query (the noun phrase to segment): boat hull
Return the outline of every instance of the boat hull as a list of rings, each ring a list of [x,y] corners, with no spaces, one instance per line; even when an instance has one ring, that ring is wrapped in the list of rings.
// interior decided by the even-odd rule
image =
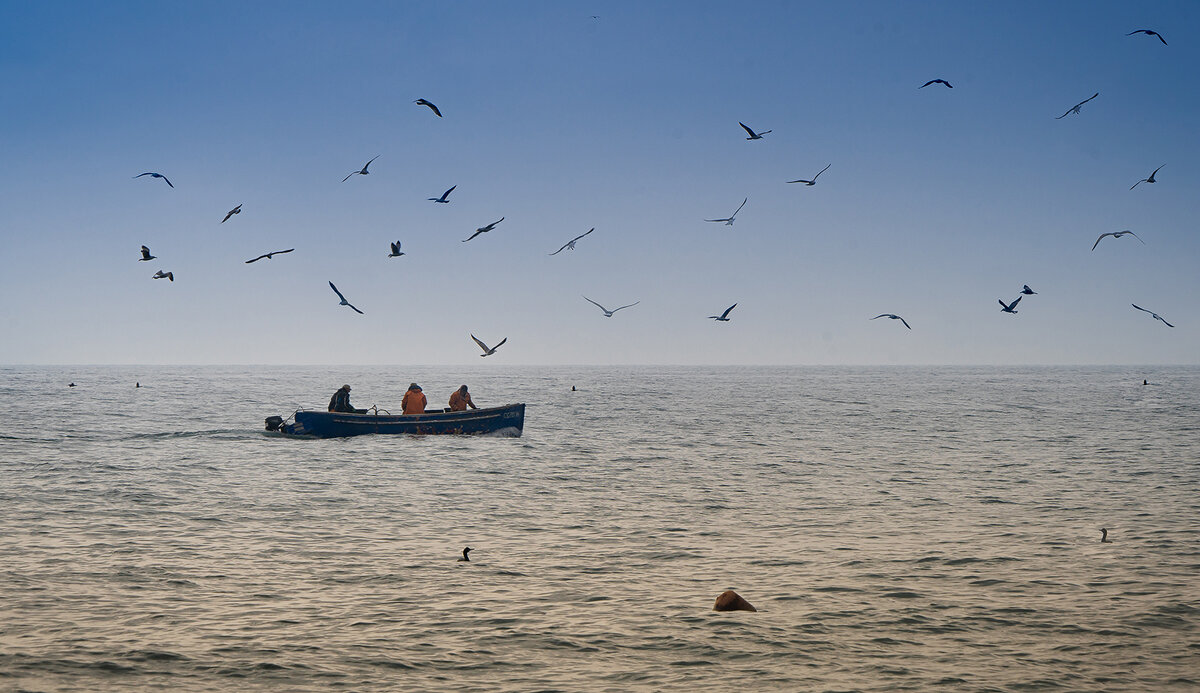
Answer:
[[[470,435],[488,434],[520,436],[523,430],[525,403],[455,412],[425,410],[425,414],[397,415],[370,413],[344,413],[317,411],[296,411],[293,422],[282,426],[280,430],[286,434],[326,438],[373,434],[441,435],[446,434]]]

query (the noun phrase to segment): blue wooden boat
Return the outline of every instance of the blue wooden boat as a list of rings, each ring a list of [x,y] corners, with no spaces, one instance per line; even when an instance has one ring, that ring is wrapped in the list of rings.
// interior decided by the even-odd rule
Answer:
[[[523,430],[525,403],[517,403],[503,406],[462,411],[426,410],[424,414],[395,415],[384,412],[349,413],[297,410],[291,423],[285,422],[279,417],[268,417],[267,430],[292,435],[326,438],[371,434],[399,434],[422,435],[453,434],[489,434],[519,437]]]

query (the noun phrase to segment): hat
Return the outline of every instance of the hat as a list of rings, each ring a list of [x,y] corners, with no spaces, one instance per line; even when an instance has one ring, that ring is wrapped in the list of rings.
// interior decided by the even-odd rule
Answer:
[[[408,389],[411,390],[415,389],[416,390],[421,390],[422,388],[416,383],[411,383]]]
[[[341,388],[349,391],[351,388],[348,384],[344,384]]]

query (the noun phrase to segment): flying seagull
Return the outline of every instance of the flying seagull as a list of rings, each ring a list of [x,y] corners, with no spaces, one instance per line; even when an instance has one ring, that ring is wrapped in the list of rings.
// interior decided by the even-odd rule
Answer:
[[[154,178],[162,178],[170,187],[174,187],[169,180],[163,175],[159,173],[153,172],[146,172],[133,177],[136,178],[148,175]]]
[[[471,337],[475,342],[484,352],[480,357],[486,357],[494,354],[498,348],[504,344],[507,340],[506,337],[503,339],[493,347],[489,347],[483,342],[471,334]]]
[[[731,321],[728,317],[729,314],[737,304],[735,303],[729,307],[719,316],[707,316],[711,319],[724,322]]]
[[[233,209],[228,212],[223,219],[221,223],[224,223],[230,219],[233,215],[240,214],[242,204],[239,204]]]
[[[566,249],[574,250],[576,242],[584,237],[594,231],[594,227],[588,230],[589,231],[574,238],[565,244],[553,253],[548,254],[551,256],[556,255]]]
[[[436,105],[422,98],[421,98],[414,101],[415,104],[429,107],[437,117],[441,118],[442,114]]]
[[[457,186],[455,185],[449,189],[444,192],[439,198],[427,198],[428,200],[433,201],[437,203],[449,203],[448,196]]]
[[[356,174],[365,175],[369,175],[368,166],[380,155],[377,155],[365,164],[361,170],[355,171],[352,172],[345,177],[342,182],[346,182],[351,176]]]
[[[787,183],[804,183],[808,186],[812,186],[816,184],[817,178],[831,166],[831,163],[823,169],[810,180],[799,180],[787,181]]]
[[[1144,244],[1143,240],[1130,230],[1124,230],[1117,232],[1112,232],[1101,234],[1097,239],[1093,246],[1092,250],[1094,251],[1098,244],[1104,237],[1111,236],[1115,238],[1119,238],[1125,235],[1131,235]]]
[[[886,317],[895,320],[900,320],[905,326],[907,328],[911,330],[911,328],[905,320],[900,316],[893,314],[881,314],[870,319],[872,320],[877,319],[882,317]]]
[[[1156,183],[1155,174],[1164,166],[1160,166],[1153,171],[1148,178],[1142,179],[1136,183],[1129,189],[1131,190],[1135,188],[1142,182],[1152,183]]]
[[[1061,119],[1072,113],[1079,114],[1082,106],[1083,105],[1095,98],[1100,94],[1097,92],[1087,99],[1077,104],[1071,108],[1061,116],[1054,118],[1057,119]]]
[[[1017,304],[1021,301],[1022,296],[1018,296],[1011,304],[1005,304],[1003,300],[999,300],[1000,305],[1003,312],[1014,314],[1018,312],[1016,309]]]
[[[1153,318],[1158,320],[1162,322],[1169,327],[1174,327],[1173,325],[1157,314],[1152,311],[1136,306],[1136,304],[1130,304],[1137,310],[1145,312],[1150,313]]]
[[[295,248],[291,249],[270,252],[259,256],[253,259],[245,261],[245,264],[250,264],[262,259],[272,259],[274,255],[279,254],[283,254],[293,252]]]
[[[611,311],[605,308],[597,302],[593,301],[585,296],[583,296],[587,301],[600,308],[604,312],[604,316],[608,318],[612,317],[614,313],[622,309],[637,305],[640,301],[613,309]]]
[[[156,258],[157,257],[150,254],[150,250],[147,246],[143,245],[141,247],[141,252],[142,256],[138,261],[148,261]]]
[[[764,132],[758,133],[754,132],[752,129],[739,121],[739,124],[748,134],[747,140],[755,140],[762,139],[764,135],[772,132],[772,130],[762,131]]]
[[[405,254],[404,252],[400,251],[401,243],[400,241],[390,243],[390,248],[391,252],[389,253],[388,257],[397,257],[401,256]]]
[[[342,294],[330,280],[329,285],[333,291],[337,294],[340,300],[339,305],[343,305],[347,306],[351,308],[355,311],[360,314],[364,314],[363,312],[348,302]]]
[[[1157,32],[1152,30],[1146,29],[1139,30],[1135,30],[1125,35],[1129,36],[1140,33],[1145,34],[1149,36],[1153,36],[1157,37],[1164,45],[1168,45],[1164,38]]]
[[[937,84],[939,83],[944,85],[948,88],[953,88],[951,84],[945,80],[940,78],[938,79],[934,79],[927,82],[918,88],[923,88],[928,86],[932,84]]]
[[[173,272],[164,272],[159,270],[151,277],[154,279],[159,279],[166,278],[173,282]]]
[[[504,217],[483,227],[477,228],[473,235],[467,239],[465,239],[461,242],[467,242],[479,235],[490,231],[494,229],[496,225],[503,221]]]
[[[1020,293],[1024,295],[1034,295],[1038,292],[1033,291],[1026,283]]]
[[[727,225],[733,225],[735,216],[746,203],[748,196],[729,218],[715,219],[706,219],[703,221],[710,222],[723,222]]]

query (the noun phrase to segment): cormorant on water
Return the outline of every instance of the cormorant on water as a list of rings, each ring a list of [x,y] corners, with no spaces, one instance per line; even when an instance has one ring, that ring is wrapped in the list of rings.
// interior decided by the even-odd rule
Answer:
[[[135,388],[140,388],[140,381],[135,383]]]
[[[458,559],[457,558],[458,562],[470,562],[469,558],[468,553],[474,549],[468,546],[463,549],[462,553],[462,557]]]
[[[1112,543],[1107,537],[1109,531],[1105,528],[1101,528],[1102,536],[1101,543]]]
[[[68,387],[76,387],[76,385],[74,382],[70,382],[72,383],[69,383]]]

